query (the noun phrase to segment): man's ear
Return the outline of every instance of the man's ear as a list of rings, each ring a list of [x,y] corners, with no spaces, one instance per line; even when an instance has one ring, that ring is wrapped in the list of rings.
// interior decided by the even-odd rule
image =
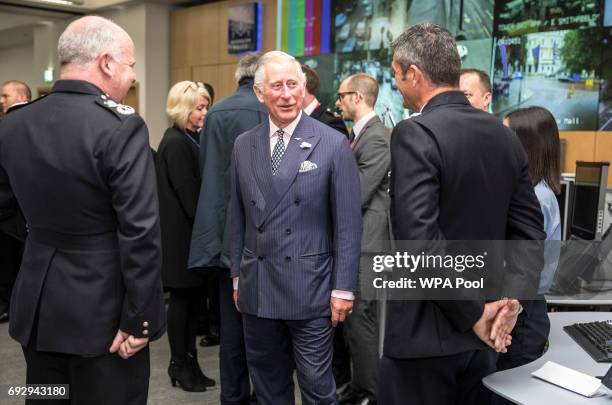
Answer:
[[[489,108],[491,101],[492,96],[491,92],[486,92],[484,96],[485,101],[485,105]]]
[[[112,63],[114,62],[111,55],[106,53],[100,55],[97,62],[100,69],[105,76],[112,77],[113,75]]]
[[[409,73],[410,75],[409,80],[412,87],[416,87],[416,86],[419,82],[423,80],[424,76],[423,72],[421,70],[418,66],[414,65],[410,65],[410,66],[407,71],[405,76],[408,78]]]
[[[264,103],[264,99],[263,94],[257,85],[254,84],[253,87],[254,92],[260,103]]]

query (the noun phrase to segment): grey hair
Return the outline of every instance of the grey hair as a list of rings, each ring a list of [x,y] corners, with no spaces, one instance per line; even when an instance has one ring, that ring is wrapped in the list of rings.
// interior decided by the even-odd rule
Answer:
[[[456,44],[453,37],[449,31],[437,25],[428,23],[412,26],[395,39],[391,45],[394,61],[399,64],[404,75],[411,65],[416,65],[427,77],[433,85],[446,85],[458,87],[460,74],[461,63]]]
[[[277,62],[281,60],[289,61],[294,63],[296,67],[301,85],[306,82],[306,78],[304,73],[299,62],[292,56],[284,52],[280,51],[269,51],[260,57],[255,75],[255,86],[262,92],[264,88],[265,76],[265,66],[270,63]]]
[[[122,43],[121,39],[129,35],[119,26],[110,20],[97,16],[86,16],[72,22],[61,35],[58,42],[58,51],[59,61],[62,66],[73,64],[81,66],[87,65],[96,60],[99,55],[104,52],[109,52],[115,59],[121,59],[123,55]]]
[[[258,66],[258,62],[261,57],[263,53],[261,52],[252,52],[254,53],[249,53],[240,59],[237,64],[234,76],[236,83],[239,83],[242,79],[247,78],[253,78]]]

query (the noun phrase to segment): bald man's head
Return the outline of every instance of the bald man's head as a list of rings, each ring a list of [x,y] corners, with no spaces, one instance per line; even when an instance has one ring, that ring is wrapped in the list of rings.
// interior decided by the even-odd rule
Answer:
[[[135,62],[133,42],[125,30],[113,22],[104,18],[96,16],[86,16],[73,21],[60,36],[58,44],[58,54],[60,63],[62,67],[61,79],[89,81],[106,92],[116,101],[121,101],[127,94],[131,85],[136,79],[133,69]]]
[[[0,102],[3,112],[6,113],[9,108],[14,105],[24,103],[31,101],[31,91],[27,84],[23,82],[16,80],[10,80],[2,84],[0,96]]]
[[[59,38],[58,47],[58,51],[59,61],[62,66],[73,64],[83,66],[94,62],[99,55],[103,53],[108,53],[114,57],[120,59],[123,55],[125,51],[125,42],[132,43],[131,39],[125,30],[110,20],[97,16],[86,16],[73,21],[65,30]]]
[[[482,70],[474,69],[462,69],[460,77],[460,82],[459,86],[472,106],[488,113],[492,95],[490,79],[488,74]]]

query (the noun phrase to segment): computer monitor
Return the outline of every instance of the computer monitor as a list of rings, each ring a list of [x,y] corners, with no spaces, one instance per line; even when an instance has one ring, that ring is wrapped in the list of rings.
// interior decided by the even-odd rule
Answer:
[[[609,162],[590,162],[576,161],[576,173],[574,190],[572,198],[572,208],[570,229],[572,238],[586,240],[601,240],[603,229],[603,221]]]
[[[565,178],[560,182],[561,186],[561,190],[557,197],[559,208],[561,224],[561,240],[565,240],[569,239],[571,235],[570,231],[571,225],[574,184],[574,180],[572,179]]]

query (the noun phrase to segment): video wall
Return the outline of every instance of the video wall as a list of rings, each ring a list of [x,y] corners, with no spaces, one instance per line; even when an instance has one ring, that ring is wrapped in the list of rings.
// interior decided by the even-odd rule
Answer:
[[[410,112],[405,110],[391,71],[390,43],[409,26],[426,22],[436,23],[448,29],[455,37],[463,68],[478,68],[490,73],[493,89],[492,113],[502,117],[515,108],[538,105],[548,108],[554,115],[561,130],[612,130],[612,45],[612,0],[419,0],[333,0],[326,2],[319,0],[282,0],[278,16],[282,26],[292,26],[292,17],[304,14],[303,27],[317,27],[317,15],[329,15],[330,25],[328,32],[329,52],[321,52],[325,47],[292,46],[288,51],[317,70],[322,82],[318,99],[332,110],[340,82],[350,74],[364,71],[376,78],[380,85],[379,97],[375,110],[383,117],[393,116],[396,122],[408,116]],[[325,6],[327,11],[307,12]],[[307,52],[302,49],[317,50]]]

